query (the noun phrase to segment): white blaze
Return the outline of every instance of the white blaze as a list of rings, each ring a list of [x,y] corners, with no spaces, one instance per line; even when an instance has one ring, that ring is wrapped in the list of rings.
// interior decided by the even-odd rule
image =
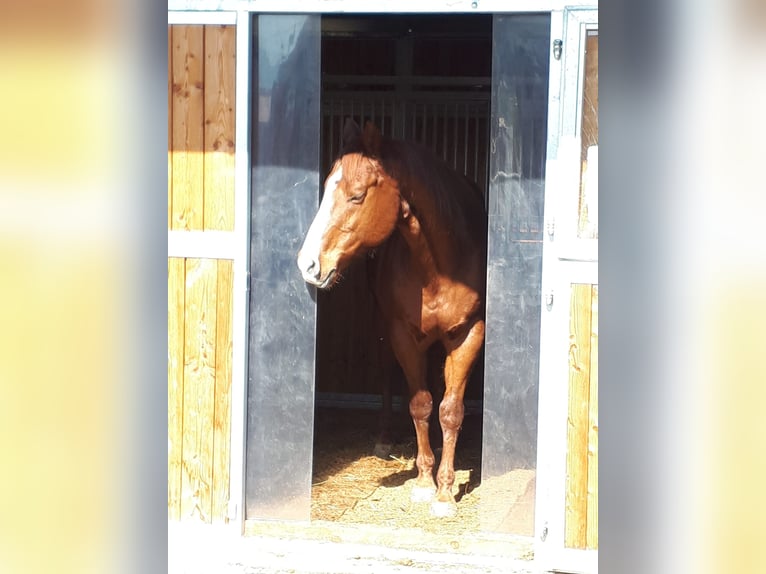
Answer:
[[[306,282],[315,283],[323,272],[319,267],[319,258],[322,238],[328,228],[334,202],[334,192],[342,178],[342,169],[340,166],[329,178],[326,183],[323,197],[318,211],[309,229],[298,257],[298,266]]]

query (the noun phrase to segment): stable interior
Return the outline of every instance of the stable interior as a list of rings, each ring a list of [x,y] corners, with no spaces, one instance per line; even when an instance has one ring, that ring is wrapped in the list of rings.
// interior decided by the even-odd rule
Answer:
[[[494,487],[480,482],[483,380],[483,355],[479,358],[466,391],[466,415],[456,451],[456,487],[459,512],[455,520],[432,519],[425,504],[422,508],[410,502],[407,481],[414,479],[415,433],[407,408],[407,387],[400,369],[392,361],[367,284],[363,261],[349,269],[340,285],[318,295],[315,421],[311,519],[402,527],[462,531],[481,528],[477,502],[480,492]],[[340,150],[343,121],[350,116],[361,125],[367,120],[374,121],[385,135],[418,141],[429,147],[457,170],[477,182],[486,195],[487,184],[492,46],[492,16],[480,15],[435,16],[415,15],[343,16],[322,17],[322,85],[321,162],[323,178]],[[382,387],[385,379],[390,379],[394,401],[393,433],[395,444],[387,460],[374,456],[373,451],[378,434]],[[429,354],[429,381],[436,406],[443,390],[443,352],[437,343]],[[432,445],[438,457],[441,434],[437,418],[431,426]],[[507,532],[518,531],[520,525],[508,524]],[[522,479],[517,488],[527,488]]]

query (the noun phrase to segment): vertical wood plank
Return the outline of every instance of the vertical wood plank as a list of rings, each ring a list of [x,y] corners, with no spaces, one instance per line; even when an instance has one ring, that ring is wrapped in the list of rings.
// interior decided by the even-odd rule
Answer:
[[[204,172],[203,150],[204,144],[204,104],[203,100],[204,86],[204,39],[202,26],[178,26],[172,26],[173,50],[172,66],[173,80],[173,90],[172,189],[172,229],[185,230],[203,230],[203,194]]]
[[[590,382],[589,372],[590,364],[591,308],[591,285],[572,284],[570,315],[569,385],[568,429],[567,438],[567,483],[565,513],[565,546],[571,548],[586,548],[588,456],[587,450],[588,440],[588,398]]]
[[[172,228],[172,150],[173,128],[173,84],[172,61],[173,61],[172,26],[168,26],[168,95],[168,215],[168,229]]]
[[[168,518],[172,520],[180,519],[182,460],[184,373],[184,350],[185,262],[179,258],[168,258],[168,265]]]
[[[218,281],[217,286],[216,341],[214,421],[213,474],[213,522],[225,521],[227,516],[229,492],[230,444],[232,362],[232,314],[233,292],[233,262],[229,260],[218,260],[217,265]]]
[[[590,359],[590,377],[588,427],[588,483],[587,506],[587,548],[598,549],[598,414],[598,286],[593,284],[592,289]]]
[[[598,35],[589,34],[586,39],[583,81],[583,91],[581,125],[581,166],[578,217],[578,231],[581,237],[594,238],[598,236],[598,221],[593,213],[589,213],[590,203],[597,199],[586,195],[586,184],[588,177],[587,149],[598,144]]]
[[[205,259],[186,259],[186,299],[184,389],[182,499],[181,504],[181,518],[195,517],[207,522],[211,521],[212,504],[213,424],[215,381],[216,307],[217,285],[217,265],[215,260]]]
[[[204,186],[204,228],[215,230],[234,230],[234,183],[235,119],[234,115],[235,103],[235,26],[214,26],[210,25],[205,27],[205,81]]]

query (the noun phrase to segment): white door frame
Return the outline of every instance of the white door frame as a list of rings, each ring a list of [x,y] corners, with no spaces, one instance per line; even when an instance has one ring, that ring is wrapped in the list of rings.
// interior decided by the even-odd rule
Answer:
[[[538,464],[535,518],[535,559],[545,571],[557,571],[593,573],[598,571],[597,550],[566,549],[564,543],[568,401],[569,290],[572,283],[598,284],[598,259],[597,240],[581,240],[577,238],[577,206],[580,177],[582,80],[584,67],[584,42],[586,30],[598,28],[598,12],[590,7],[570,7],[552,13],[548,135],[545,201],[545,227],[543,257],[539,402],[538,419]],[[563,40],[559,59],[553,55],[553,44],[555,40]]]

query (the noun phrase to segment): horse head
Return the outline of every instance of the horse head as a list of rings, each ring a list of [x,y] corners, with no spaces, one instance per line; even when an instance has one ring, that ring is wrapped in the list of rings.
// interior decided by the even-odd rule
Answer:
[[[397,183],[385,173],[380,162],[382,139],[380,132],[374,124],[367,122],[363,131],[353,120],[348,119],[345,126],[343,151],[332,167],[325,182],[323,197],[318,211],[309,229],[297,259],[298,266],[305,281],[322,289],[331,287],[353,259],[366,253],[384,242],[393,232],[403,207]]]

